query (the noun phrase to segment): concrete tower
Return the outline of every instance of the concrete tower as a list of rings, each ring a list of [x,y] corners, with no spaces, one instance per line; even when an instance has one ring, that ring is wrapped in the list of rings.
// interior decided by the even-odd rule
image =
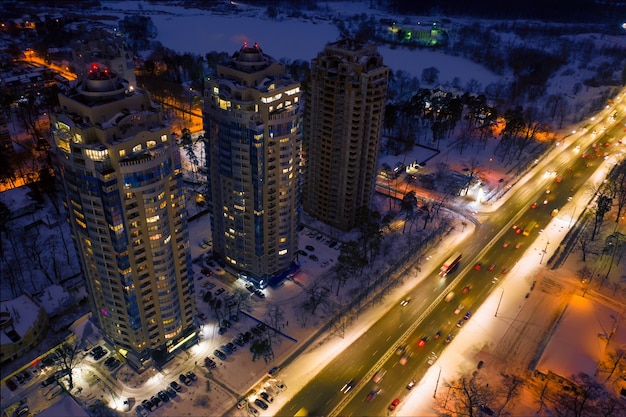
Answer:
[[[246,43],[227,64],[217,66],[217,75],[205,81],[205,99],[204,120],[207,142],[207,163],[209,179],[209,205],[212,215],[213,253],[231,270],[260,287],[279,282],[293,271],[298,241],[297,227],[298,217],[298,174],[301,146],[301,117],[300,84],[285,76],[285,67],[262,52],[257,43],[250,47]]]
[[[86,76],[75,88],[59,96],[59,107],[51,116],[51,126],[59,176],[64,188],[69,220],[89,295],[93,318],[111,343],[138,369],[167,361],[178,347],[191,344],[196,340],[194,317],[196,312],[185,203],[181,182],[182,178],[179,151],[162,116],[161,108],[152,101],[146,91],[132,88],[113,72],[94,63]]]
[[[346,231],[354,227],[356,210],[370,205],[375,182],[379,143],[382,131],[389,72],[374,44],[362,44],[348,39],[328,44],[312,61],[310,86],[306,93],[303,137],[303,157],[304,173],[303,206],[306,213],[328,225]]]

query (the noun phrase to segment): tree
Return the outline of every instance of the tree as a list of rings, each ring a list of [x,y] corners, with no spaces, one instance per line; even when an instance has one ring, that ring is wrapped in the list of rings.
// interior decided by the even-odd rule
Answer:
[[[593,243],[592,235],[588,230],[583,230],[580,234],[577,241],[578,248],[581,252],[582,256],[582,261],[585,262],[587,261],[587,257],[590,253],[594,253],[594,249],[595,245]]]
[[[270,302],[266,304],[266,317],[267,321],[273,329],[280,330],[282,326],[285,321],[285,311],[282,305]],[[271,332],[268,331],[268,338],[271,344]]]
[[[12,216],[11,210],[8,207],[4,202],[0,201],[0,253],[4,252],[3,251],[3,233],[7,238],[9,233],[8,224]]]
[[[443,384],[444,388],[435,396],[435,409],[442,415],[452,415],[460,417],[476,417],[484,415],[485,409],[493,410],[495,415],[508,415],[512,404],[519,394],[524,381],[519,375],[502,373],[496,382],[491,377],[488,381],[478,370],[469,375],[462,375],[459,379]]]
[[[611,186],[612,193],[611,196],[615,202],[617,209],[615,221],[618,224],[622,212],[626,206],[626,163],[622,162],[616,166],[608,177],[608,181]]]
[[[439,80],[438,78],[439,74],[439,72],[438,68],[434,67],[426,67],[422,72],[421,79],[422,83],[432,85],[437,84]]]
[[[270,360],[274,358],[274,353],[270,343],[268,339],[264,338],[254,340],[250,347],[250,351],[253,355],[252,361],[255,361],[260,358],[264,359],[266,363]]]
[[[599,229],[603,222],[605,214],[611,209],[612,199],[606,195],[600,194],[596,201],[596,206],[594,209],[595,216],[594,221],[594,226],[593,231],[591,236],[591,240],[594,240],[597,233]]]
[[[69,385],[68,389],[71,391],[74,387],[72,371],[78,365],[78,361],[81,359],[79,342],[75,340],[72,342],[67,342],[62,345],[56,350],[58,358],[56,364],[59,369],[61,375],[68,375],[69,380],[68,385]]]
[[[402,231],[403,235],[405,233],[406,223],[412,218],[414,214],[414,210],[416,209],[417,205],[417,199],[415,195],[415,191],[411,191],[404,195],[400,205],[400,210],[405,213],[405,220]]]
[[[623,406],[617,409],[612,406],[607,409],[606,405],[610,404],[610,400],[613,396],[603,385],[587,374],[581,372],[569,378],[573,385],[572,389],[566,390],[561,386],[556,387],[552,397],[555,412],[561,416],[589,417],[596,416],[620,416],[626,410]]]

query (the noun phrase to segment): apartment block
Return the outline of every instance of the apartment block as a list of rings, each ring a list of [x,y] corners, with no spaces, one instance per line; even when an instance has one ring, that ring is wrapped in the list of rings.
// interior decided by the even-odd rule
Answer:
[[[213,253],[227,269],[260,287],[277,283],[294,271],[298,245],[298,177],[301,148],[301,99],[300,84],[286,76],[284,66],[263,52],[257,43],[251,46],[244,44],[228,63],[217,67],[217,74],[205,81],[204,127],[207,140],[208,202],[211,212]]]
[[[318,220],[340,230],[348,231],[355,226],[355,217],[359,208],[370,206],[375,183],[377,160],[382,131],[389,73],[389,68],[383,65],[383,60],[374,44],[365,44],[346,39],[328,44],[311,63],[311,81],[305,97],[305,110],[303,134],[303,150],[304,184],[302,194],[304,212]]]
[[[167,361],[179,347],[197,342],[194,288],[185,202],[183,194],[180,155],[169,127],[164,121],[161,108],[151,100],[148,92],[131,86],[113,71],[99,64],[93,64],[84,79],[66,93],[59,94],[59,106],[51,115],[53,146],[71,228],[85,280],[94,321],[111,344],[138,370]]]

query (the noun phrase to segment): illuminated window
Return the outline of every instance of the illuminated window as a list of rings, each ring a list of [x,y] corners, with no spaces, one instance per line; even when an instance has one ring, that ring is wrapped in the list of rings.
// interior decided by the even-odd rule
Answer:
[[[155,215],[157,216],[153,216],[146,218],[146,222],[148,223],[152,223],[158,221],[159,219],[159,215]]]
[[[108,150],[104,149],[105,150],[98,150],[86,149],[85,151],[85,155],[90,159],[96,161],[103,161],[107,159],[108,155]]]
[[[121,159],[122,158],[126,156],[126,150],[123,149],[119,151],[119,155]]]
[[[151,141],[147,141],[146,145],[148,148],[152,148],[152,147],[156,146],[156,141],[149,140]]]
[[[139,144],[132,148],[133,152],[138,152],[142,150],[142,146],[143,145]]]
[[[162,136],[161,134],[161,140],[162,142],[166,142],[167,140],[167,135],[163,134]]]

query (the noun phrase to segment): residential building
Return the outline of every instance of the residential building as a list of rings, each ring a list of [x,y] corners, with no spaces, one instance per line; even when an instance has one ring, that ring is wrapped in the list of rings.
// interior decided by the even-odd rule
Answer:
[[[207,141],[208,201],[211,212],[211,224],[214,256],[235,273],[261,287],[277,283],[294,271],[298,245],[298,175],[301,147],[301,120],[300,85],[286,75],[284,66],[264,53],[258,45],[248,46],[245,42],[228,63],[217,67],[217,74],[205,82],[204,128]]]
[[[354,227],[357,210],[363,207],[369,208],[375,184],[378,151],[382,131],[389,72],[374,44],[365,44],[345,39],[329,44],[312,60],[310,85],[306,92],[303,137],[303,162],[304,168],[303,207],[305,212],[319,221],[346,232]]]
[[[185,202],[183,194],[180,155],[168,125],[163,120],[161,107],[154,103],[146,91],[132,87],[114,72],[98,64],[93,64],[86,77],[67,93],[59,94],[59,106],[51,115],[51,127],[59,177],[62,183],[69,220],[85,280],[94,321],[108,340],[138,370],[167,361],[178,347],[190,345],[197,340],[195,317],[196,311]]]
[[[14,360],[19,357],[26,354],[36,347],[46,335],[49,323],[47,313],[38,302],[29,294],[26,293],[16,298],[8,300],[3,300],[3,308],[0,312],[0,363],[4,365],[10,361]]]

